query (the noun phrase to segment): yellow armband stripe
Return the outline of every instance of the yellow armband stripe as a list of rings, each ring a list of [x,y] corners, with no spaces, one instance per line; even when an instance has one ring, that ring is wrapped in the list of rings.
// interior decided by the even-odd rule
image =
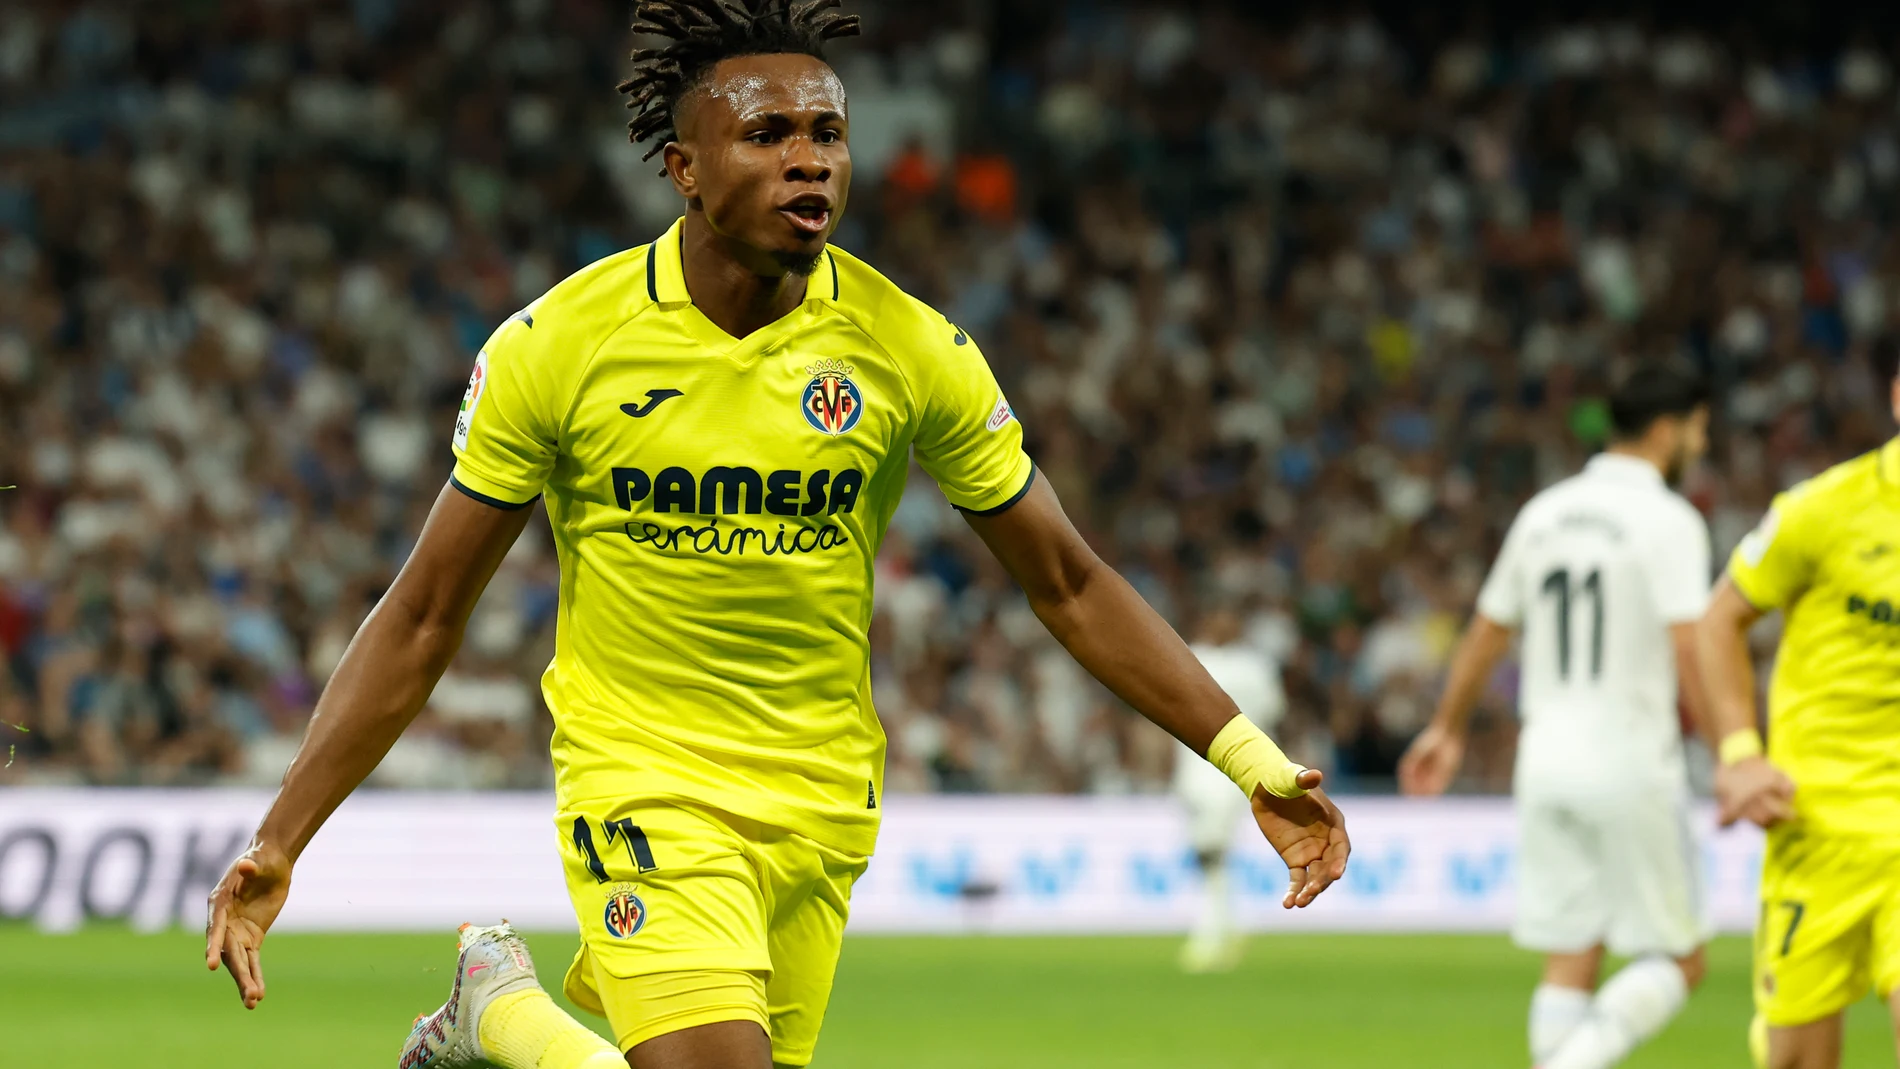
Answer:
[[[1289,798],[1302,796],[1307,792],[1297,785],[1297,777],[1307,768],[1289,760],[1282,750],[1262,731],[1243,715],[1235,715],[1215,737],[1207,752],[1207,759],[1237,784],[1250,798],[1258,785],[1277,797]]]

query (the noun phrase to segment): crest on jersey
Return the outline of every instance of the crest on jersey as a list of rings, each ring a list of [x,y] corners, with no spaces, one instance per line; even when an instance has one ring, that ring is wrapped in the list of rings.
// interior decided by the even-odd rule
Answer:
[[[630,938],[641,930],[647,918],[647,910],[642,900],[635,892],[635,884],[617,884],[609,889],[603,915],[604,926],[609,934],[618,939]]]
[[[487,356],[485,350],[478,354],[456,421],[452,445],[457,449],[466,449],[473,419],[485,391],[487,372]]]
[[[850,377],[853,368],[842,361],[834,359],[822,359],[805,369],[813,376],[803,391],[801,409],[808,424],[818,431],[831,436],[841,435],[853,429],[861,419],[864,403],[860,389]]]

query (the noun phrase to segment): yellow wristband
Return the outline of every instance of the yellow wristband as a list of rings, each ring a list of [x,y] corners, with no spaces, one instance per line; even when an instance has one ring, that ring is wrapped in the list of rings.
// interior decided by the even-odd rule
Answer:
[[[1759,732],[1753,727],[1732,732],[1722,739],[1719,746],[1719,760],[1722,765],[1730,765],[1749,758],[1761,756],[1764,751],[1763,741]]]
[[[1285,798],[1299,797],[1307,792],[1297,785],[1297,778],[1307,768],[1289,760],[1282,750],[1262,731],[1243,715],[1235,715],[1215,737],[1207,752],[1207,759],[1237,784],[1251,798],[1256,786],[1264,787],[1270,794]]]

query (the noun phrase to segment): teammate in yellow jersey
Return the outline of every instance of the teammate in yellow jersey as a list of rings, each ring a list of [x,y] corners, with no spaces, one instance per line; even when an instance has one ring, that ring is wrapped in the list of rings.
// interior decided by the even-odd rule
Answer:
[[[1836,1069],[1841,1059],[1842,1011],[1872,988],[1889,1001],[1900,1033],[1900,756],[1900,470],[1900,438],[1878,450],[1832,468],[1779,496],[1756,530],[1739,544],[1698,631],[1705,678],[1722,739],[1717,791],[1723,821],[1749,819],[1769,829],[1754,955],[1755,1020],[1750,1041],[1758,1065],[1773,1069]],[[1754,678],[1746,644],[1746,631],[1763,614],[1778,609],[1785,618],[1770,694],[1766,754],[1755,721]],[[1875,361],[1900,419],[1900,388],[1893,348],[1882,345]]]
[[[260,943],[286,898],[292,864],[330,812],[363,780],[418,711],[456,648],[471,607],[540,496],[545,501],[563,572],[556,652],[543,684],[553,714],[558,836],[583,942],[563,984],[574,1002],[607,1017],[612,1046],[563,1013],[540,987],[524,944],[505,926],[465,929],[452,997],[410,1033],[401,1066],[501,1065],[507,1069],[763,1069],[809,1063],[829,995],[853,882],[865,869],[876,839],[884,748],[867,675],[873,561],[914,455],[1020,585],[1045,625],[1104,685],[1233,777],[1291,872],[1286,906],[1305,906],[1344,872],[1349,846],[1338,809],[1225,695],[1171,630],[1079,537],[1022,449],[1022,429],[971,337],[827,241],[845,205],[851,171],[846,98],[821,46],[858,28],[831,0],[648,0],[637,5],[635,29],[671,40],[633,55],[633,138],[653,137],[686,215],[655,242],[585,267],[500,326],[479,357],[454,432],[455,468],[406,565],[337,668],[274,805],[211,899],[206,962],[230,969],[246,1007],[264,997]]]

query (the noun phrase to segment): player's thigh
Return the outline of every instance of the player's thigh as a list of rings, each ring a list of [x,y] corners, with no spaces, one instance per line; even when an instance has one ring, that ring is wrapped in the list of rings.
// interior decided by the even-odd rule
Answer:
[[[1887,882],[1870,869],[1858,844],[1811,835],[1796,827],[1771,830],[1761,878],[1760,911],[1754,940],[1754,990],[1757,1012],[1776,1030],[1825,1021],[1865,995],[1871,984],[1874,920]]]
[[[1686,798],[1674,804],[1614,805],[1601,815],[1597,827],[1606,874],[1605,889],[1611,900],[1607,945],[1613,954],[1632,957],[1656,954],[1682,960],[1692,955],[1712,934],[1704,894],[1700,844],[1692,828]]]
[[[1894,1035],[1896,1050],[1896,1054],[1900,1056],[1900,988],[1890,993],[1887,999]]]
[[[658,972],[631,978],[603,978],[602,987],[608,998],[622,1004],[639,999],[650,1006],[664,1006],[674,1014],[670,1021],[638,1008],[617,1014],[623,1018],[645,1022],[633,1035],[617,1036],[632,1069],[766,1069],[771,1063],[771,1046],[764,1023],[764,978],[750,972]],[[747,1001],[748,1016],[721,1016],[717,1014],[690,1014],[677,998],[683,985],[706,994],[729,990]]]
[[[1871,947],[1871,979],[1878,994],[1893,1010],[1897,1038],[1900,1038],[1900,842],[1868,848],[1869,862],[1880,872],[1876,879],[1880,887],[1874,907]]]
[[[793,835],[762,851],[773,906],[767,938],[773,969],[765,986],[774,1063],[800,1067],[811,1062],[831,994],[848,914],[851,887],[866,868],[867,859],[834,851]]]
[[[1517,806],[1519,851],[1513,936],[1518,945],[1547,954],[1579,954],[1603,941],[1608,929],[1603,864],[1594,833],[1569,807],[1554,800],[1520,799]]]
[[[743,997],[719,998],[705,992],[706,984],[666,987],[639,984],[620,991],[609,990],[616,982],[661,974],[675,976],[705,973],[726,977],[752,975],[759,990],[772,965],[766,942],[766,895],[745,839],[714,815],[670,804],[633,804],[571,808],[557,816],[566,880],[580,930],[581,946],[563,988],[580,1007],[607,1016],[620,1040],[636,1042],[653,1037],[655,1021],[680,1019],[682,1009],[745,1004]],[[728,1009],[738,1019],[762,1018],[762,1014]],[[706,1012],[684,1014],[706,1024]]]
[[[1843,1047],[1843,1017],[1839,1013],[1800,1025],[1783,1027],[1766,1027],[1762,1041],[1762,1053],[1757,1060],[1758,1069],[1839,1069]],[[1751,1034],[1751,1047],[1755,1040]]]

